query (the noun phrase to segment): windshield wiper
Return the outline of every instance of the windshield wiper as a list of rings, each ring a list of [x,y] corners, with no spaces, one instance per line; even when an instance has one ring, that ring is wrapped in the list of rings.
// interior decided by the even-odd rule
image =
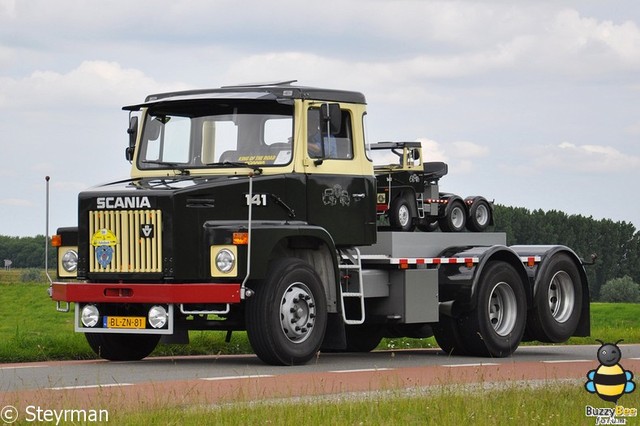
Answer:
[[[186,166],[173,162],[168,162],[156,160],[142,160],[141,162],[144,164],[151,164],[170,167],[176,170],[182,175],[188,175],[191,173],[187,170]]]
[[[262,173],[262,168],[256,165],[249,164],[245,162],[239,162],[223,161],[225,162],[221,162],[207,163],[206,166],[221,167],[244,167],[252,169],[258,175]]]

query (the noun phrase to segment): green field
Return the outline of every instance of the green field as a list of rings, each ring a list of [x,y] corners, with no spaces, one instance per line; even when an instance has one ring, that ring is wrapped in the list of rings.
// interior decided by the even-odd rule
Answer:
[[[0,363],[35,361],[55,359],[90,359],[95,357],[82,335],[73,332],[73,312],[63,313],[57,312],[54,304],[47,295],[47,285],[31,283],[17,284],[0,283],[0,306],[2,306],[2,320],[0,324]],[[640,304],[613,304],[593,303],[591,317],[592,337],[584,338],[572,338],[568,344],[596,344],[595,339],[614,342],[623,338],[625,343],[640,343]],[[187,345],[160,345],[152,355],[156,356],[175,355],[235,354],[252,352],[245,332],[234,332],[230,343],[225,343],[225,332],[194,331],[190,333],[191,344]],[[384,339],[378,348],[396,350],[412,348],[426,348],[438,346],[433,338],[427,339]]]

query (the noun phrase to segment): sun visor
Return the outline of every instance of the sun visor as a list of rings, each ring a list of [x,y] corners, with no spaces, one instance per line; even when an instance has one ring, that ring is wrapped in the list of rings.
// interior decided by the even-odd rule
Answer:
[[[233,92],[214,92],[191,94],[185,94],[174,96],[170,94],[150,95],[144,103],[122,107],[123,110],[136,111],[142,108],[160,105],[164,103],[177,102],[211,100],[278,100],[277,96],[271,93],[262,91],[250,92]]]

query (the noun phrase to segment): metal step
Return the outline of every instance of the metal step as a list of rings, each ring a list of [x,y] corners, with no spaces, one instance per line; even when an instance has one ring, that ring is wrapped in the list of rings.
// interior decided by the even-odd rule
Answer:
[[[350,249],[339,249],[339,262],[350,262],[348,263],[342,263],[338,266],[340,270],[346,270],[357,271],[358,275],[358,285],[356,291],[344,291],[342,282],[340,282],[340,296],[342,316],[345,324],[352,325],[359,325],[364,323],[365,319],[365,310],[363,284],[361,256],[359,249],[355,247]],[[361,314],[359,318],[347,318],[345,307],[345,299],[352,298],[359,299],[360,303],[360,312]]]

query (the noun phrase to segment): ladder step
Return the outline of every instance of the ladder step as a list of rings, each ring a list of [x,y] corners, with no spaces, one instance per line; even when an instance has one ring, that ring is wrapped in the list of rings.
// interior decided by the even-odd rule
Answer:
[[[340,298],[342,311],[342,315],[344,323],[350,325],[354,325],[363,324],[365,320],[365,309],[362,272],[361,257],[359,250],[357,248],[353,248],[353,250],[340,250],[340,254],[343,261],[350,262],[345,264],[339,264],[339,270],[347,270],[354,271],[358,274],[357,285],[357,291],[343,292],[341,284],[340,288]],[[345,299],[358,299],[360,307],[360,316],[357,318],[347,318],[345,308]]]
[[[339,265],[339,269],[350,269],[359,270],[361,269],[360,265],[346,264],[341,264],[343,265]]]

